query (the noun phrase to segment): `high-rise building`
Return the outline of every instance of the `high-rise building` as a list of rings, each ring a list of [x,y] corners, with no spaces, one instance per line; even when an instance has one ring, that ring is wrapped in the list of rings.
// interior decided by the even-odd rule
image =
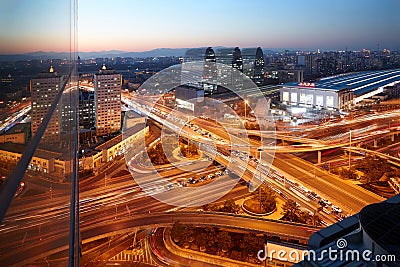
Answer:
[[[95,105],[96,121],[96,135],[106,135],[114,133],[119,131],[121,127],[121,90],[122,78],[121,74],[117,74],[114,70],[107,69],[104,64],[102,68],[97,74],[94,75]]]
[[[233,87],[238,89],[243,87],[243,79],[237,71],[233,71],[233,68],[241,72],[243,71],[243,62],[241,53],[240,48],[236,47],[234,48],[221,48],[215,51],[216,62],[227,65],[227,68],[218,68],[218,74],[219,84],[223,86]]]
[[[241,51],[238,46],[233,48],[220,48],[215,52],[216,62],[219,63],[225,64],[242,72],[243,70],[243,62],[242,58]]]
[[[95,96],[94,91],[84,90],[79,89],[79,128],[82,130],[91,130],[95,129]]]
[[[305,56],[305,64],[304,75],[308,77],[312,77],[318,74],[317,69],[317,65],[318,55],[316,54],[308,54],[306,55]]]
[[[243,62],[243,73],[251,79],[258,85],[261,85],[263,82],[263,77],[265,65],[264,56],[262,49],[259,47],[255,48],[246,48],[242,49],[241,53]]]
[[[188,49],[183,59],[182,69],[184,73],[190,73],[194,75],[190,77],[184,76],[182,82],[189,81],[192,77],[193,81],[197,80],[201,80],[205,91],[208,94],[213,94],[216,89],[217,91],[217,86],[213,86],[217,83],[217,72],[216,59],[214,50],[210,47],[204,47],[198,48]],[[198,76],[201,75],[201,77]]]
[[[63,80],[63,76],[58,75],[54,70],[51,66],[49,72],[44,73],[40,73],[37,78],[30,80],[31,100],[31,105],[32,109],[31,114],[31,125],[32,137],[35,133],[45,117],[50,107],[51,107],[56,96],[62,86]],[[46,129],[42,138],[58,140],[60,137],[60,107],[58,106],[52,116]]]

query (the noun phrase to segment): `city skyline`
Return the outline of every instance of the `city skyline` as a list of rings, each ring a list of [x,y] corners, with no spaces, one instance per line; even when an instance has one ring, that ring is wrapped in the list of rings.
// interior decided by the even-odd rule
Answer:
[[[232,3],[224,0],[216,2],[207,1],[195,2],[170,1],[166,4],[157,0],[144,2],[120,0],[114,5],[106,5],[98,1],[78,1],[78,51],[82,52],[115,50],[128,51],[146,51],[158,48],[180,48],[214,46],[232,46],[249,47],[260,46],[264,48],[292,48],[308,50],[359,50],[363,48],[375,50],[379,47],[395,50],[400,49],[400,39],[397,34],[400,30],[400,26],[396,21],[396,12],[400,7],[400,3],[392,0],[379,1],[336,1],[332,2],[308,1],[301,3],[289,0],[283,1],[245,1]],[[33,2],[25,1],[5,2],[0,16],[3,27],[0,32],[3,41],[0,47],[0,54],[11,54],[44,51],[64,52],[69,51],[71,18],[70,17],[70,1],[52,1],[43,0]]]

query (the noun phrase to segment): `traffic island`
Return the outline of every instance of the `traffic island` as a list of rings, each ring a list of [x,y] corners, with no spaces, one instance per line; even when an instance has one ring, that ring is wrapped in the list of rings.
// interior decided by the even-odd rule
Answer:
[[[259,200],[253,197],[253,198],[246,199],[242,204],[241,208],[245,213],[256,216],[267,216],[273,213],[277,210],[276,207],[276,202],[274,205],[270,205],[274,208],[272,210],[270,209],[266,209],[265,206],[262,205]]]

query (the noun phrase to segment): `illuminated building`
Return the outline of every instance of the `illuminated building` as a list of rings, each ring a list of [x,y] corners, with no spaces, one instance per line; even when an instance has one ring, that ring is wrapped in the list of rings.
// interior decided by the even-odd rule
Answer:
[[[133,126],[129,130],[128,135],[123,138],[122,134],[118,135],[112,139],[98,146],[92,150],[84,154],[80,160],[79,158],[79,164],[81,169],[92,170],[96,173],[100,168],[104,164],[111,161],[126,152],[127,149],[131,149],[138,141],[143,139],[146,134],[148,134],[149,128],[147,125],[144,129],[142,124]]]
[[[236,48],[221,48],[215,51],[216,58],[216,62],[230,66],[242,72],[243,70],[243,61],[241,52],[239,48],[235,47]]]
[[[59,175],[60,180],[62,176],[70,173],[72,169],[72,160],[67,157],[60,152],[56,152],[37,148],[35,151],[35,153],[30,162],[28,169],[29,170],[46,173]],[[21,159],[22,155],[26,148],[26,146],[21,144],[9,143],[0,144],[0,161],[6,163],[10,166],[14,165]]]
[[[13,126],[8,130],[0,135],[0,143],[4,143],[8,142],[15,143],[23,144],[27,143],[28,139],[30,136],[30,127],[29,123],[18,123]]]
[[[203,47],[201,48],[196,48],[188,49],[185,54],[184,58],[184,62],[192,62],[196,61],[201,62],[216,62],[215,53],[212,47]]]
[[[218,88],[215,86],[211,86],[217,83],[216,58],[213,48],[209,47],[205,47],[199,48],[188,49],[184,56],[183,67],[183,71],[187,70],[193,72],[194,71],[187,68],[191,68],[190,64],[186,64],[184,63],[196,62],[200,64],[200,68],[202,68],[201,72],[203,83],[203,87],[206,92],[212,94]],[[194,81],[197,80],[196,77],[192,77]]]
[[[323,78],[315,82],[304,82],[298,83],[296,82],[284,84],[280,89],[280,98],[282,103],[289,105],[309,107],[335,109],[349,108],[351,105],[356,104],[366,98],[369,98],[382,92],[385,86],[394,84],[400,82],[400,69],[395,70],[373,71],[344,74]]]
[[[224,64],[228,66],[243,72],[243,61],[240,49],[237,47],[233,48],[221,48],[216,51],[216,63]],[[241,88],[243,85],[242,77],[238,73],[234,72],[229,68],[218,68],[218,76],[219,84],[223,86],[228,85],[232,85],[236,88]]]
[[[30,80],[31,99],[32,101],[31,105],[32,109],[31,114],[31,126],[32,135],[33,137],[39,126],[46,115],[62,85],[63,81],[63,76],[59,76],[54,70],[52,66],[48,73],[40,73],[37,78]],[[60,138],[60,108],[58,105],[44,133],[43,138],[57,140]]]
[[[262,49],[259,47],[257,48],[243,48],[241,52],[241,54],[243,62],[243,73],[251,79],[255,83],[260,86],[263,82],[263,77],[265,64],[264,57]]]
[[[304,74],[307,76],[313,76],[318,74],[317,63],[319,54],[306,54],[304,58]]]
[[[122,77],[120,74],[116,74],[114,70],[107,70],[104,64],[102,68],[98,73],[94,75],[95,106],[96,120],[96,135],[106,135],[114,133],[119,131],[121,127],[121,91]]]
[[[95,96],[94,91],[84,90],[80,89],[79,94],[79,127],[82,131],[83,129],[87,130],[90,130],[95,129]]]
[[[233,85],[237,88],[242,87],[242,79],[237,71],[235,75],[230,68],[220,68],[216,63],[226,65],[243,73],[251,79],[258,85],[262,84],[264,79],[263,75],[264,75],[265,62],[263,52],[260,47],[254,48],[245,48],[241,51],[239,47],[225,48],[218,48],[214,50],[212,47],[203,47],[199,48],[188,49],[183,59],[183,63],[198,62],[202,64],[202,79],[205,85],[206,84]],[[217,88],[203,86],[206,92],[207,93],[215,91]],[[189,71],[188,68],[192,67],[189,63],[186,67],[184,63],[183,68]],[[196,81],[195,77],[191,77]],[[197,73],[191,69],[192,72]]]

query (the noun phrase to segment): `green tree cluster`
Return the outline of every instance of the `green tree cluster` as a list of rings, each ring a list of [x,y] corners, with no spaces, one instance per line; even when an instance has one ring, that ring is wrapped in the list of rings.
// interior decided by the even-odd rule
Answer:
[[[170,162],[165,154],[163,147],[161,143],[159,143],[154,146],[147,149],[149,150],[147,151],[150,159],[153,164],[157,165],[161,165],[170,163]]]
[[[355,169],[353,168],[348,169],[346,168],[341,168],[339,172],[339,175],[344,178],[347,179],[355,180],[359,177],[358,176]]]
[[[287,220],[292,222],[296,222],[316,226],[321,225],[321,221],[318,215],[316,214],[310,214],[309,212],[300,210],[300,208],[298,204],[293,200],[292,199],[288,199],[282,207],[283,210],[282,214],[284,215],[283,220]]]
[[[197,145],[192,142],[189,142],[188,145],[185,143],[180,142],[180,148],[182,155],[188,158],[194,157],[198,157],[200,154],[199,150],[197,146]]]
[[[221,207],[221,205],[211,204],[206,204],[202,206],[203,210],[206,211],[214,211],[219,212],[232,213],[237,214],[240,210],[240,206],[235,203],[232,199],[227,199]]]
[[[183,225],[176,221],[171,231],[171,235],[174,241],[175,242],[186,247],[189,243],[193,243],[197,245],[200,251],[205,251],[216,250],[216,252],[227,252],[232,248],[234,244],[231,237],[229,233],[218,229],[213,227],[201,228],[196,228],[191,225]]]
[[[389,164],[386,159],[384,159],[374,156],[366,156],[364,159],[360,160],[356,163],[356,169],[361,171],[362,173],[363,171],[363,176],[361,177],[361,181],[366,184],[377,181],[386,173],[393,173],[393,170]]]
[[[273,211],[276,207],[276,194],[269,186],[263,185],[256,190],[252,192],[253,200],[254,200],[259,202],[263,211],[267,213]]]

